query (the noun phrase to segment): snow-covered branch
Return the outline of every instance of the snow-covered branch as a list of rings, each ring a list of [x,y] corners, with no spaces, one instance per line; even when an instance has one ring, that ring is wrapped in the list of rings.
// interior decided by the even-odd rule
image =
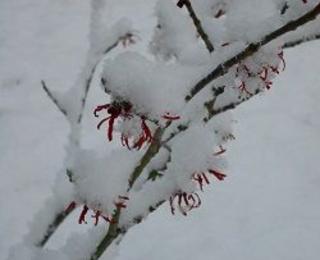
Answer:
[[[90,44],[85,64],[74,86],[66,94],[56,94],[46,86],[45,81],[41,81],[42,87],[51,100],[66,117],[70,123],[71,127],[70,141],[68,151],[67,164],[71,162],[71,165],[67,165],[65,177],[72,181],[72,164],[75,150],[80,149],[78,146],[80,137],[79,132],[88,95],[97,67],[105,56],[120,44],[124,45],[133,41],[133,30],[126,19],[120,21],[106,30],[101,17],[101,11],[103,10],[104,0],[93,0],[91,7]],[[55,197],[49,200],[39,214],[47,216],[50,211],[52,216],[48,216],[43,224],[41,231],[37,232],[36,238],[34,244],[39,247],[43,247],[60,225],[73,211],[75,207],[66,207],[74,199],[69,196],[64,196],[69,202],[61,199],[61,197],[54,193]],[[56,205],[60,205],[58,208]]]
[[[192,89],[185,99],[189,101],[198,93],[210,83],[214,80],[223,75],[227,73],[231,67],[237,64],[255,53],[263,46],[267,44],[281,36],[291,31],[295,30],[299,27],[315,19],[319,15],[320,11],[320,3],[304,15],[288,23],[276,30],[270,33],[265,36],[260,40],[255,43],[250,44],[242,51],[236,55],[229,59],[219,65],[214,69],[205,77],[198,82]]]
[[[289,48],[291,48],[301,44],[316,40],[319,40],[320,38],[320,34],[314,34],[310,36],[305,36],[299,39],[294,40],[286,42],[283,46],[284,49]]]
[[[201,22],[197,16],[193,7],[190,0],[179,0],[179,3],[178,1],[177,6],[181,8],[184,6],[186,7],[193,22],[196,28],[198,33],[203,41],[205,43],[206,47],[210,53],[214,51],[214,47],[209,38],[207,34],[204,30],[201,24]]]
[[[43,90],[45,91],[47,95],[56,106],[58,109],[63,115],[67,116],[67,112],[65,108],[59,103],[58,99],[47,86],[45,82],[45,81],[42,80],[41,82]]]

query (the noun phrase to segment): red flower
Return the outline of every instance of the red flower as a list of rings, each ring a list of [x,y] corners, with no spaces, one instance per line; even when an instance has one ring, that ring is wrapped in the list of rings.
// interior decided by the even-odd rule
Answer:
[[[204,184],[205,185],[211,184],[210,183],[209,179],[207,175],[208,173],[214,175],[219,181],[223,181],[226,176],[226,175],[222,173],[212,169],[209,169],[207,173],[203,172],[196,172],[192,175],[192,179],[197,182],[199,186],[201,191],[203,191]]]
[[[100,121],[97,126],[98,130],[105,122],[108,122],[107,131],[107,136],[109,141],[112,141],[113,137],[113,133],[115,120],[120,117],[124,119],[129,119],[129,120],[133,118],[132,109],[132,105],[127,102],[114,102],[114,103],[102,105],[97,106],[94,112],[95,117],[99,117],[98,113],[103,110],[107,110],[107,111],[110,116],[106,117]],[[146,143],[150,143],[152,140],[152,133],[149,127],[146,122],[146,117],[140,115],[141,125],[141,133],[138,139],[131,146],[129,140],[131,137],[123,133],[121,135],[121,141],[122,145],[127,147],[129,150],[132,148],[139,150]]]
[[[241,92],[245,92],[247,95],[252,96],[253,94],[249,91],[248,90],[245,82],[243,80],[240,86],[239,85],[239,89]]]
[[[174,216],[176,207],[175,202],[176,198],[177,200],[177,205],[179,210],[182,214],[186,216],[188,211],[193,210],[191,209],[198,208],[201,204],[201,200],[198,194],[194,192],[192,193],[190,193],[179,191],[175,193],[170,197],[170,204],[171,212]]]
[[[179,120],[180,118],[181,117],[177,115],[175,116],[171,115],[170,113],[166,113],[161,117],[163,118],[170,121]]]
[[[221,149],[219,151],[214,153],[214,156],[218,156],[225,153],[226,151],[226,149],[221,145],[219,145],[219,149]]]
[[[227,175],[216,170],[211,169],[207,170],[209,171],[209,173],[213,174],[219,181],[223,181],[226,176]]]
[[[84,204],[83,209],[79,217],[78,223],[80,224],[84,223],[87,224],[86,219],[85,220],[88,211],[89,209],[87,205],[85,205]]]
[[[101,120],[97,126],[98,130],[105,122],[108,122],[107,134],[109,142],[110,141],[112,141],[113,137],[113,129],[115,120],[121,115],[124,117],[130,117],[130,111],[132,106],[128,103],[117,103],[115,102],[111,104],[100,105],[95,108],[94,113],[95,117],[99,117],[98,113],[103,110],[107,110],[108,114],[110,114],[111,115]]]
[[[102,218],[107,222],[111,224],[112,224],[116,223],[112,216],[107,216],[103,215],[101,210],[93,209],[91,209],[94,213],[95,214],[90,216],[93,218],[94,218],[94,224],[95,226],[98,225],[100,218]],[[87,224],[86,217],[90,209],[86,204],[85,204],[80,214],[78,221],[79,224],[83,224],[83,223]],[[130,199],[126,196],[118,196],[118,199],[114,204],[118,210],[119,209],[126,208],[126,201]],[[66,208],[65,212],[68,212],[76,208],[76,202],[74,201],[73,200],[67,208]]]
[[[196,181],[197,183],[198,181],[199,186],[201,191],[203,191],[203,188],[204,184],[210,184],[209,180],[205,173],[203,172],[197,172],[193,174],[192,179]]]

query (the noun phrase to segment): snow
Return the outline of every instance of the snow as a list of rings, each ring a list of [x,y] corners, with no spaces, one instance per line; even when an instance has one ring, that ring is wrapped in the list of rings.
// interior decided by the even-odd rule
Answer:
[[[237,139],[228,147],[227,158],[229,162],[228,177],[225,182],[205,187],[205,192],[201,194],[202,206],[185,217],[179,215],[171,216],[168,202],[143,223],[130,230],[120,246],[116,259],[215,259],[319,259],[320,230],[318,202],[319,198],[318,135],[320,127],[318,117],[319,77],[317,73],[320,64],[317,56],[319,45],[316,41],[286,52],[287,68],[276,80],[271,90],[238,108],[233,115],[237,121],[234,132]],[[53,194],[58,193],[61,199],[50,208],[54,212],[57,205],[62,209],[72,198],[72,194],[61,192],[61,184],[56,175],[62,171],[70,129],[65,119],[41,90],[40,80],[45,79],[54,91],[65,92],[73,85],[84,63],[90,43],[86,40],[89,26],[89,6],[87,2],[25,0],[20,2],[5,0],[0,2],[0,39],[5,39],[0,49],[0,172],[2,179],[0,186],[0,259],[7,259],[10,247],[19,243],[25,234],[32,242],[38,234],[28,234],[30,225],[39,225],[39,231],[46,220],[45,213],[40,217],[37,213],[45,204],[48,208]],[[111,173],[111,177],[120,182],[112,197],[104,188],[103,181],[94,178],[95,184],[110,200],[105,207],[107,212],[117,194],[127,190],[123,185],[128,178],[122,168],[132,167],[122,161],[135,161],[137,154],[128,152],[128,157],[112,161],[116,153],[113,146],[105,141],[105,134],[95,130],[96,123],[91,114],[93,107],[105,101],[105,97],[95,81],[88,102],[82,135],[84,139],[83,146],[92,156],[92,168],[102,165],[98,170],[105,168],[120,169]],[[37,259],[67,259],[75,255],[83,258],[105,230],[101,226],[89,228],[77,225],[77,210],[52,239],[44,252],[28,247],[14,248],[10,259]],[[108,0],[105,12],[112,21],[123,14],[131,20],[141,39],[129,50],[145,54],[148,49],[148,41],[156,22],[153,16],[152,6],[154,1],[137,0],[134,7],[126,7],[130,0]],[[145,186],[137,185],[130,202],[143,201],[139,207],[147,206],[143,197],[148,195],[151,202],[160,198],[152,193],[157,182]],[[194,54],[186,49],[179,62],[199,65],[199,61],[193,61]],[[188,161],[194,154],[201,161],[198,149],[189,154],[186,146],[185,151],[185,167],[190,168]],[[99,161],[89,149],[103,150],[106,157]],[[134,207],[122,221],[126,223],[141,210]],[[165,153],[153,163],[157,169],[167,157]],[[170,107],[170,103],[154,110],[166,111]],[[82,169],[91,164],[86,163],[76,171],[82,178]],[[88,202],[94,204],[96,194],[83,196],[92,199]],[[90,180],[85,176],[84,181],[77,184],[85,187]],[[167,75],[174,65],[169,63],[165,66]],[[153,61],[145,62],[146,56],[141,64],[147,63],[152,70]],[[96,1],[99,12],[103,1]],[[114,59],[127,58],[128,52]],[[217,123],[216,127],[224,129],[224,123]],[[174,105],[176,110],[181,107],[182,102]],[[132,28],[126,23],[120,28]],[[163,189],[163,199],[169,194]],[[157,100],[151,100],[152,104],[156,105]],[[117,173],[121,175],[121,179],[116,178]],[[315,0],[308,3],[313,6]],[[203,47],[198,50],[201,55]]]
[[[188,92],[187,86],[191,86],[189,78],[196,77],[199,72],[199,68],[194,66],[182,66],[178,64],[167,65],[161,62],[155,64],[138,54],[133,52],[125,52],[113,60],[107,60],[105,63],[103,77],[107,79],[108,86],[114,96],[123,98],[133,104],[138,104],[135,111],[144,115],[149,115],[153,118],[160,120],[162,115],[168,113],[172,115],[179,115],[185,104],[184,98]],[[184,77],[186,72],[190,77]],[[173,94],[171,89],[175,89]],[[156,95],[151,94],[156,92]]]

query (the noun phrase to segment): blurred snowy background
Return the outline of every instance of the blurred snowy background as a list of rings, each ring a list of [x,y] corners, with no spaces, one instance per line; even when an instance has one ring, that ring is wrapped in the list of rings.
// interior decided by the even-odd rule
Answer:
[[[314,41],[285,51],[287,70],[276,79],[271,90],[242,105],[234,113],[237,120],[235,133],[236,138],[228,152],[230,167],[226,181],[217,185],[208,186],[202,197],[203,204],[201,208],[190,213],[188,217],[172,216],[167,204],[142,223],[131,229],[121,245],[116,260],[158,260],[162,259],[175,260],[186,259],[251,260],[287,259],[294,260],[317,260],[320,256],[320,169],[319,165],[320,127],[320,74],[320,41]],[[0,202],[0,259],[5,260],[10,247],[19,242],[28,229],[28,225],[51,192],[56,173],[61,170],[65,154],[64,147],[69,129],[65,120],[47,97],[41,88],[40,80],[45,80],[52,89],[65,91],[72,85],[83,63],[88,45],[89,2],[84,0],[0,0]],[[105,19],[111,24],[121,16],[130,17],[139,33],[140,40],[130,49],[147,50],[147,42],[155,24],[152,8],[155,0],[135,0],[136,5],[126,6],[134,0],[107,0]],[[108,145],[112,151],[112,144],[104,142],[96,131],[96,126],[90,118],[92,109],[97,102],[105,100],[97,85],[90,95],[85,121],[85,142],[89,145]],[[86,232],[87,228],[78,225],[74,215],[53,238],[47,247],[58,248],[72,232]]]

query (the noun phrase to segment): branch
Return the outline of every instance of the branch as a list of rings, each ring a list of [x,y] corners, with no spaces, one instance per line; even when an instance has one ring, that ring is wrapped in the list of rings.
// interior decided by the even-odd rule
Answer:
[[[47,86],[44,80],[41,80],[41,83],[43,88],[47,95],[56,106],[63,115],[67,116],[67,112],[66,109],[64,109],[57,99]]]
[[[44,234],[42,239],[35,245],[39,247],[44,247],[47,242],[63,222],[73,211],[73,209],[68,209],[62,211],[55,216],[53,220],[48,226]],[[81,123],[86,102],[92,81],[94,75],[97,67],[100,61],[100,59],[91,70],[89,77],[86,82],[85,92],[83,97],[81,101],[81,107],[78,119],[78,124]],[[42,79],[41,83],[44,90],[52,101],[62,113],[66,116],[68,115],[67,111],[62,107],[58,100],[49,89],[44,81]],[[122,39],[121,36],[117,41],[108,47],[103,53],[106,54],[116,47]],[[67,168],[66,173],[71,183],[72,181],[72,177],[73,173]]]
[[[196,28],[198,33],[204,42],[209,52],[211,53],[214,51],[214,47],[205,31],[204,30],[201,24],[201,22],[198,18],[191,4],[190,0],[179,0],[179,2],[177,4],[178,7],[181,8],[184,6],[186,6],[190,16],[191,17]]]
[[[81,106],[77,122],[79,123],[77,124],[81,124],[82,118],[83,118],[83,114],[85,107],[88,95],[92,81],[94,75],[97,67],[101,60],[98,60],[95,65],[91,68],[91,71],[88,78],[87,78],[83,96],[81,100]],[[122,39],[123,35],[122,37],[119,37],[116,42],[115,42],[107,48],[106,49],[103,53],[103,55],[105,55],[115,48],[119,43]]]
[[[207,122],[215,116],[219,114],[223,113],[227,111],[235,108],[242,103],[247,101],[251,99],[253,97],[262,92],[262,90],[258,88],[258,90],[257,88],[254,94],[248,95],[244,98],[237,101],[231,102],[225,105],[215,109],[212,108],[212,110],[207,119]]]
[[[138,215],[134,217],[133,218],[132,225],[128,226],[123,228],[124,231],[127,232],[129,228],[130,228],[135,225],[140,224],[146,216],[145,216],[141,214],[139,215]],[[167,201],[165,200],[161,200],[159,201],[153,206],[149,206],[148,215],[154,212],[155,211],[162,205]]]
[[[291,48],[301,44],[316,40],[319,40],[320,38],[320,33],[318,34],[317,34],[310,36],[306,36],[302,38],[295,40],[286,42],[283,46],[283,48]]]
[[[225,87],[226,86],[221,86],[219,87],[214,87],[212,90],[214,95],[212,99],[206,102],[204,105],[208,112],[208,116],[207,116],[203,118],[203,122],[206,123],[215,115],[215,111],[213,108],[216,101],[218,97],[224,93]],[[179,134],[189,129],[189,123],[191,122],[186,122],[188,123],[178,125],[175,130],[171,132],[168,138],[162,141],[162,145],[164,146]]]
[[[134,170],[129,181],[129,186],[128,191],[130,191],[138,177],[141,175],[144,169],[154,156],[158,153],[161,146],[161,138],[163,134],[165,129],[159,127],[156,131],[153,138],[154,138],[153,141],[144,155],[140,161],[140,163]]]
[[[281,8],[280,10],[280,14],[283,15],[286,13],[289,7],[287,2],[285,2]]]
[[[159,127],[156,131],[154,135],[154,139],[142,158],[139,165],[134,169],[131,175],[129,182],[129,186],[127,191],[129,192],[133,186],[135,182],[142,173],[144,169],[149,163],[154,156],[158,153],[161,147],[160,142],[162,136],[166,128],[161,128]],[[114,241],[122,234],[126,233],[127,229],[121,229],[118,225],[121,213],[121,208],[117,208],[114,213],[112,218],[114,223],[110,223],[110,225],[107,233],[101,242],[99,243],[91,257],[90,260],[97,260]]]
[[[320,2],[315,8],[299,18],[290,22],[276,30],[270,33],[264,37],[258,42],[249,44],[243,51],[217,66],[214,70],[196,84],[185,98],[186,102],[190,101],[190,100],[211,82],[219,77],[224,75],[228,72],[230,68],[250,56],[257,52],[261,47],[283,35],[291,31],[295,30],[299,27],[315,19],[319,15],[320,11]]]
[[[119,208],[118,207],[115,211],[115,212],[113,215],[113,223],[110,223],[110,225],[108,231],[106,235],[101,242],[100,242],[95,251],[90,258],[90,260],[96,260],[100,258],[107,248],[111,245],[114,240],[118,238],[121,233],[121,231],[118,227],[119,218],[120,218],[121,209]]]
[[[74,208],[69,208],[57,214],[51,223],[49,224],[47,229],[46,232],[43,237],[36,245],[38,247],[44,247],[50,238],[62,223],[74,210]]]

